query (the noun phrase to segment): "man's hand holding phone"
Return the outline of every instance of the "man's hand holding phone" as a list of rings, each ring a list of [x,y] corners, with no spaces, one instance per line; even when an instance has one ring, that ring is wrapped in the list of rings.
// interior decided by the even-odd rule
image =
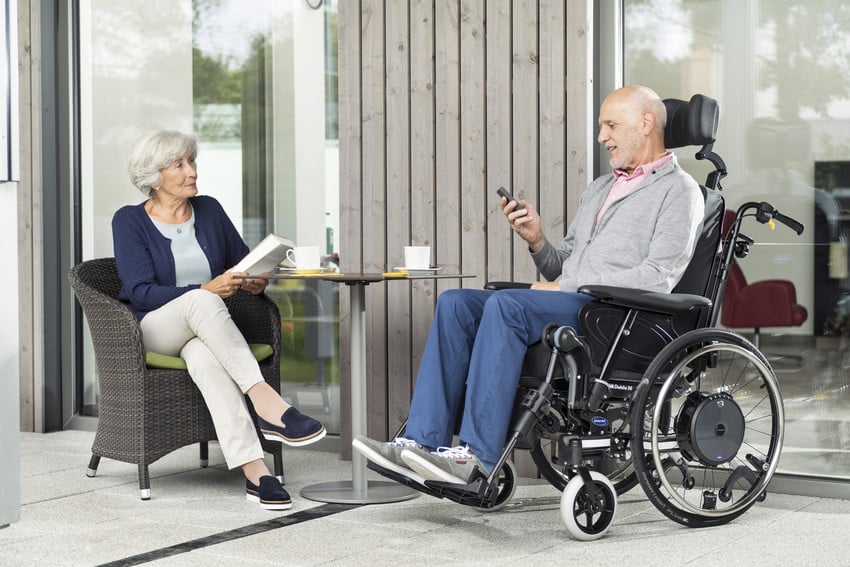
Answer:
[[[540,225],[540,218],[532,205],[526,202],[524,204],[515,199],[504,187],[500,187],[496,193],[506,201],[500,203],[502,209],[512,229],[522,238],[527,242],[532,252],[536,252],[540,250],[545,242]]]
[[[523,205],[518,202],[504,187],[499,187],[497,190],[497,194],[501,197],[506,198],[506,203],[502,205],[503,210],[511,201],[516,203],[513,211],[519,211],[524,209]]]

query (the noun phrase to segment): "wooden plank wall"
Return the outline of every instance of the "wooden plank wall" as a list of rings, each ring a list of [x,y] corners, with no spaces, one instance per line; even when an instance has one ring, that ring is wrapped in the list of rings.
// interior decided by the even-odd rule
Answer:
[[[44,267],[41,262],[42,198],[42,155],[39,136],[42,129],[41,88],[41,4],[33,0],[18,0],[17,13],[20,125],[20,181],[18,185],[18,264],[19,330],[20,430],[28,432],[44,432],[43,387],[43,314],[40,307],[43,303],[43,290],[40,282]]]
[[[487,280],[531,281],[539,278],[522,242],[511,233],[497,205],[496,189],[502,184],[540,207],[549,239],[559,240],[586,181],[590,123],[588,108],[588,2],[556,0],[345,0],[339,4],[339,56],[341,263],[343,270],[383,271],[403,264],[403,245],[431,245],[432,260],[449,271],[476,275],[471,279],[396,281],[366,287],[368,432],[372,437],[385,439],[392,435],[406,416],[417,369],[438,294],[446,288],[482,287]],[[342,376],[348,374],[347,294],[342,294]],[[343,456],[350,455],[349,409],[343,404]],[[347,381],[343,380],[343,400],[348,400]]]

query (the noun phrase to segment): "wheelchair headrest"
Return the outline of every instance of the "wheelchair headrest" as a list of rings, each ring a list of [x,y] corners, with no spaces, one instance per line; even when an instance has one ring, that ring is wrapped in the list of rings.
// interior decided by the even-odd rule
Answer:
[[[667,121],[664,134],[664,140],[666,148],[676,148],[691,145],[697,145],[701,146],[715,142],[719,119],[719,108],[716,100],[700,94],[694,94],[689,101],[674,99],[667,99],[663,100],[667,111]]]

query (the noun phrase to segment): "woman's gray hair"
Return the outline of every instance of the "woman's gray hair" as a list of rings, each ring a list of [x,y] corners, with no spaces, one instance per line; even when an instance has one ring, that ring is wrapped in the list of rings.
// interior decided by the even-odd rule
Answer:
[[[147,196],[151,196],[155,188],[161,181],[160,171],[187,155],[194,160],[197,155],[197,141],[194,135],[173,131],[159,130],[145,134],[135,143],[128,160],[128,168],[130,179],[134,186]]]

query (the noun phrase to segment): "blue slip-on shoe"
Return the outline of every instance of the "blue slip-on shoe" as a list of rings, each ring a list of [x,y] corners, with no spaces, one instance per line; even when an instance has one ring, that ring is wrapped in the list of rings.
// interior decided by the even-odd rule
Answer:
[[[258,502],[261,508],[268,510],[286,510],[291,508],[292,504],[290,496],[276,477],[266,475],[259,478],[259,486],[253,484],[250,480],[246,479],[246,499],[250,501],[254,501]]]
[[[289,407],[281,417],[282,427],[270,423],[258,416],[257,420],[260,431],[266,440],[282,442],[291,446],[304,446],[317,442],[327,434],[323,425],[313,418],[300,413],[295,407]]]

